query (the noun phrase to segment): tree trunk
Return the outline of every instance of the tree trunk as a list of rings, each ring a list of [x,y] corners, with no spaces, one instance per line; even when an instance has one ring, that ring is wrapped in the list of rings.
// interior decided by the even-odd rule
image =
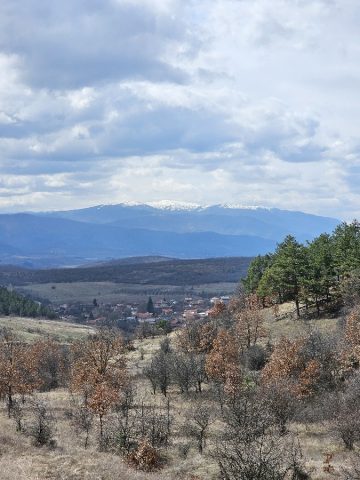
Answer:
[[[296,308],[297,316],[299,319],[300,315],[300,311],[299,300],[297,297],[295,300]]]
[[[10,385],[8,388],[8,405],[8,415],[9,419],[11,415],[11,411],[13,406],[12,387]]]

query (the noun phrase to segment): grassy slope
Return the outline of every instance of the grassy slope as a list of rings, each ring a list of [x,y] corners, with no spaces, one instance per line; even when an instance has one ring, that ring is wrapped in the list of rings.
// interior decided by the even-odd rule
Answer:
[[[278,317],[274,318],[273,309],[264,309],[265,326],[269,337],[272,343],[275,343],[282,336],[293,338],[307,333],[311,330],[318,330],[323,333],[334,333],[338,327],[338,319],[333,318],[326,316],[309,320],[300,320],[296,318],[295,304],[289,303],[280,306]]]
[[[2,412],[0,416],[0,480],[115,480],[170,480],[171,477],[140,473],[128,469],[119,456],[98,452],[93,445],[87,451],[79,444],[79,440],[64,417],[64,411],[69,405],[68,398],[62,390],[41,395],[55,406],[54,412],[57,422],[56,437],[59,447],[51,451],[47,447],[40,448],[33,446],[29,438],[24,435],[16,433],[13,422],[6,417]]]
[[[21,338],[27,341],[33,341],[43,337],[50,337],[60,342],[68,342],[82,338],[86,336],[94,330],[92,328],[82,325],[58,321],[38,319],[22,317],[0,317],[0,328],[10,328]]]
[[[96,440],[93,436],[89,450],[84,450],[81,446],[78,438],[70,428],[69,423],[64,414],[69,405],[68,392],[61,390],[40,394],[51,401],[57,420],[57,440],[59,448],[52,451],[33,447],[28,438],[15,432],[14,426],[6,417],[3,409],[0,414],[0,463],[1,479],[6,480],[14,478],[31,480],[48,479],[93,480],[97,479],[110,480],[117,478],[125,480],[140,480],[147,479],[172,480],[179,479],[190,480],[194,474],[200,479],[215,480],[217,471],[216,466],[208,455],[200,456],[193,447],[186,459],[180,458],[178,446],[187,441],[182,435],[183,414],[190,400],[179,394],[176,387],[171,387],[169,396],[174,409],[175,433],[171,446],[167,453],[167,465],[160,475],[140,474],[127,469],[118,456],[96,451]],[[333,464],[337,472],[349,461],[341,441],[332,435],[327,425],[315,423],[307,426],[293,423],[290,428],[298,435],[313,480],[324,480],[330,477],[323,472],[324,453],[334,453]],[[127,354],[129,370],[135,379],[139,399],[143,398],[158,405],[164,400],[160,394],[153,396],[148,382],[142,377],[141,372],[159,346],[160,338],[135,341],[136,350]],[[86,327],[56,322],[12,318],[2,318],[0,324],[10,322],[29,339],[34,337],[26,330],[29,325],[42,329],[43,334],[61,335],[65,339],[71,336],[76,337],[87,333]],[[275,321],[270,310],[265,311],[267,328],[274,342],[283,334],[293,336],[309,329],[309,322],[300,321],[292,317],[293,305],[285,305],[280,312],[280,319]],[[321,330],[336,329],[337,319],[323,318],[310,322]],[[175,339],[177,333],[172,333],[170,338]],[[141,349],[145,358],[141,358]]]
[[[323,471],[325,454],[334,453],[332,464],[335,469],[335,473],[339,473],[342,467],[348,465],[349,461],[348,453],[344,448],[342,441],[329,430],[329,426],[322,423],[316,423],[304,425],[299,423],[293,423],[289,429],[298,435],[298,436],[307,466],[312,480],[327,480],[331,477]],[[284,304],[280,310],[279,319],[275,320],[271,309],[264,310],[265,322],[268,333],[275,344],[282,335],[293,337],[308,332],[311,327],[323,332],[337,331],[338,319],[326,317],[309,321],[295,319],[295,312],[293,304]],[[193,448],[186,459],[181,460],[177,454],[177,444],[188,441],[181,434],[181,429],[177,428],[177,437],[173,439],[173,443],[169,458],[169,464],[165,471],[172,478],[188,478],[187,475],[193,474],[204,480],[216,480],[217,469],[210,457],[206,455],[202,456]],[[158,348],[160,339],[146,339],[142,341],[136,341],[135,345],[137,350],[128,354],[129,365],[131,373],[138,376],[137,385],[141,395],[149,397],[151,393],[149,384],[141,378],[140,373]],[[179,394],[177,387],[171,386],[169,394],[175,413],[175,417],[178,424],[184,423],[183,414],[189,401],[186,397]],[[176,341],[176,332],[170,335],[172,342]],[[144,358],[140,358],[140,349],[142,349]],[[157,400],[161,401],[161,395],[156,395]],[[207,443],[211,444],[211,437]],[[337,478],[336,474],[330,478]],[[216,423],[212,428],[217,428]]]

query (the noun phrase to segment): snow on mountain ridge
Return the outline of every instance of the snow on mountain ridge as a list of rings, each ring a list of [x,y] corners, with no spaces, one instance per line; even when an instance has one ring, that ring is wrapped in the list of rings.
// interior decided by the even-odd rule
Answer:
[[[132,201],[127,202],[123,202],[119,205],[128,206],[148,206],[157,209],[161,210],[174,211],[185,211],[204,210],[215,207],[219,208],[228,209],[251,210],[257,210],[261,209],[266,210],[272,210],[272,208],[263,206],[246,205],[238,204],[214,204],[202,205],[194,203],[187,202],[164,200],[160,200],[162,201],[144,202],[145,203]],[[100,208],[104,206],[102,205]]]
[[[166,210],[193,210],[201,209],[205,208],[198,204],[178,201],[173,201],[163,200],[161,201],[148,202],[144,204],[154,208]]]
[[[227,203],[223,204],[215,205],[221,208],[228,209],[247,210],[266,210],[270,211],[274,209],[273,208],[264,206],[256,205],[251,205],[233,204],[225,204]]]

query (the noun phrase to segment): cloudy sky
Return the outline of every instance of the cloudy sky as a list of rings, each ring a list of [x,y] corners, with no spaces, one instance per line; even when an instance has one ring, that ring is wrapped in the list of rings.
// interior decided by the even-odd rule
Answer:
[[[182,200],[201,204],[220,203],[273,206],[351,219],[360,215],[360,2],[355,0],[89,0],[0,0],[0,211],[63,209],[126,201]]]

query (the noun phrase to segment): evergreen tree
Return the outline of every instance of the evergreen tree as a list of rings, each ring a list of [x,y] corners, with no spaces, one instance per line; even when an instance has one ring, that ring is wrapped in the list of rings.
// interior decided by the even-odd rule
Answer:
[[[348,276],[353,269],[360,268],[360,223],[355,219],[350,225],[344,222],[336,228],[333,235],[336,271],[339,277]]]
[[[146,310],[149,314],[150,313],[154,314],[155,313],[155,309],[153,303],[153,299],[152,301],[151,295],[148,300]]]
[[[0,287],[0,313],[4,315],[14,315],[32,317],[41,317],[56,318],[55,313],[51,309],[20,294],[15,291],[10,291],[5,287]]]
[[[245,290],[247,294],[255,293],[258,288],[261,279],[263,275],[267,268],[271,265],[272,256],[271,254],[267,254],[263,256],[260,255],[255,258],[251,263],[249,267],[247,277],[242,280]]]
[[[299,303],[302,284],[306,269],[306,250],[304,246],[297,242],[293,236],[288,235],[283,242],[279,244],[275,252],[271,266],[267,269],[266,274],[262,278],[259,284],[259,289],[262,294],[266,293],[271,296],[276,292],[279,296],[280,303],[287,300],[294,300],[296,307],[297,315],[300,316],[300,307]]]
[[[333,238],[328,234],[322,234],[311,242],[308,246],[307,250],[308,260],[308,264],[305,277],[303,281],[305,301],[308,303],[313,301],[315,303],[318,315],[320,314],[320,302],[323,300],[329,301],[331,292],[336,287],[336,277]]]

